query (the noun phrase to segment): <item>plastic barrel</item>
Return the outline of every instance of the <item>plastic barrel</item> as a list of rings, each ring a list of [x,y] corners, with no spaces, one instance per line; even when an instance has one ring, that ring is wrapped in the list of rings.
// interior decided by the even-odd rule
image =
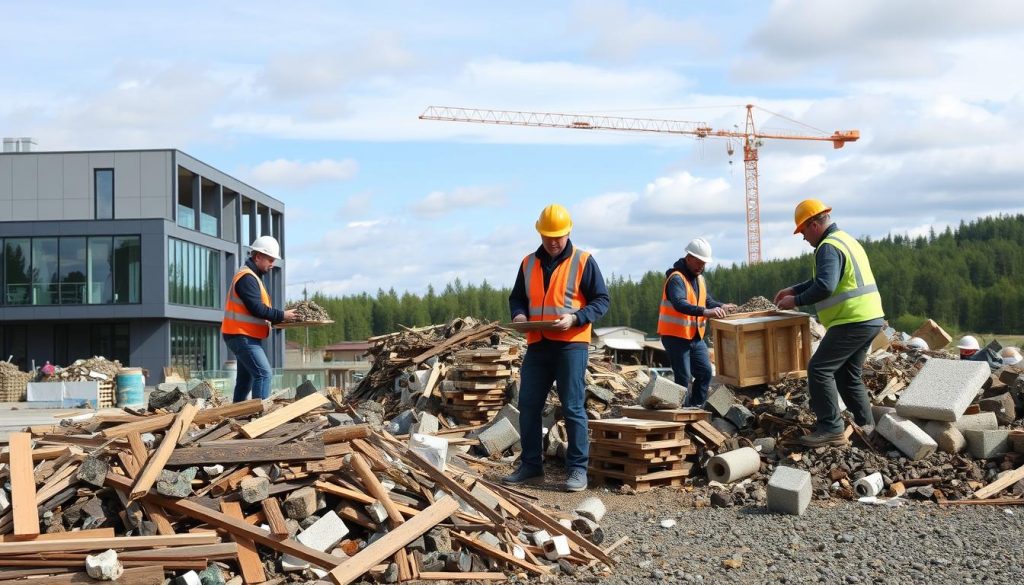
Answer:
[[[144,404],[144,393],[145,381],[141,368],[122,368],[116,376],[116,404],[118,407],[127,406],[136,406]]]

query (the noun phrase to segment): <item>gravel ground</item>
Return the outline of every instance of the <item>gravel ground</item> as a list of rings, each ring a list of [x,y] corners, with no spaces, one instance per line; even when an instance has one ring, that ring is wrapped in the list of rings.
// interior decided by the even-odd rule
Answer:
[[[579,567],[574,574],[544,580],[559,583],[602,583],[635,585],[642,582],[751,583],[1023,583],[1021,544],[1024,540],[1024,507],[968,506],[942,508],[933,503],[911,502],[899,507],[868,505],[840,500],[814,500],[802,517],[770,514],[763,508],[754,506],[726,508],[694,507],[694,496],[685,490],[662,488],[641,494],[625,495],[597,487],[573,495],[559,490],[564,474],[549,466],[546,485],[523,490],[536,496],[546,505],[571,511],[580,500],[595,495],[602,499],[609,511],[601,523],[606,535],[604,547],[627,535],[631,539],[611,554],[619,562],[610,574]],[[662,520],[676,520],[672,528],[661,528]]]

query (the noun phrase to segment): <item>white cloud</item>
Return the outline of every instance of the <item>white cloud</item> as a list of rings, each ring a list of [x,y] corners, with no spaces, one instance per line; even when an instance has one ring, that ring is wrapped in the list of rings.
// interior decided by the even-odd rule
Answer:
[[[650,53],[649,49],[665,49],[676,52],[680,47],[689,47],[705,52],[717,46],[717,41],[700,23],[675,19],[651,11],[629,6],[625,1],[617,0],[600,2],[589,0],[576,3],[569,19],[569,28],[574,32],[583,31],[593,38],[590,53],[600,58],[622,60],[633,58],[642,53]]]
[[[503,206],[505,201],[505,189],[500,187],[469,186],[471,187],[460,187],[448,192],[434,191],[413,205],[412,209],[417,213],[430,218],[435,218],[465,209]]]
[[[279,159],[263,162],[248,170],[244,174],[251,176],[255,183],[281,187],[305,188],[315,184],[345,181],[351,179],[357,174],[359,166],[355,160],[349,159],[324,159],[306,162],[294,160]]]

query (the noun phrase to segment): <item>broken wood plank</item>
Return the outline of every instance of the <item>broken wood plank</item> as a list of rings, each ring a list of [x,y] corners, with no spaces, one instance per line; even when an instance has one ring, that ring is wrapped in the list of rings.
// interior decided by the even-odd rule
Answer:
[[[430,581],[433,580],[449,580],[453,581],[468,580],[487,580],[502,581],[508,578],[504,573],[498,572],[419,572],[417,579]]]
[[[218,541],[218,535],[211,530],[198,533],[180,534],[165,536],[135,536],[104,538],[80,539],[69,538],[38,541],[5,542],[0,544],[0,555],[14,555],[28,553],[78,551],[100,550],[109,548],[120,549],[149,548],[163,546],[183,546],[213,544]]]
[[[505,523],[505,518],[498,512],[488,506],[458,482],[438,470],[420,455],[410,450],[404,454],[416,467],[434,481],[447,489],[499,526]]]
[[[353,453],[350,457],[349,462],[350,466],[359,478],[366,492],[376,500],[380,501],[388,515],[390,525],[393,529],[404,522],[404,518],[378,479],[373,473],[366,462],[361,455],[357,453]]]
[[[329,402],[328,398],[322,394],[316,393],[294,402],[256,419],[240,428],[240,433],[244,436],[251,439],[255,438],[286,422],[303,415]]]
[[[173,451],[166,464],[172,466],[225,464],[319,460],[325,458],[324,444],[319,441],[309,441],[272,445],[259,441],[243,440],[220,446],[215,442],[193,447],[178,448]]]
[[[33,538],[39,535],[39,520],[37,506],[37,498],[32,459],[32,441],[30,433],[18,432],[9,434],[9,461],[12,501],[14,532],[16,538]]]
[[[244,401],[216,407],[203,409],[197,414],[194,420],[194,424],[201,425],[219,422],[225,419],[247,416],[263,412],[265,408],[264,401],[259,399],[252,399]]]
[[[113,585],[164,585],[164,566],[149,566],[126,568],[119,579],[107,582]],[[76,572],[50,576],[33,578],[29,581],[21,580],[0,580],[0,585],[24,585],[28,582],[32,585],[93,585],[98,582],[84,572]]]
[[[468,534],[457,532],[452,532],[452,537],[466,545],[479,550],[493,558],[502,560],[511,565],[516,566],[536,574],[546,574],[550,571],[547,567],[519,559],[513,555],[484,543],[478,539],[470,537]]]
[[[114,530],[111,526],[107,528],[101,528],[68,532],[48,533],[40,534],[30,541],[37,542],[55,540],[86,539],[91,538],[111,538],[115,536]],[[0,542],[28,542],[20,539],[13,535],[8,534],[0,537]]]
[[[150,416],[143,420],[119,425],[106,429],[100,433],[103,439],[108,439],[121,438],[132,432],[144,433],[158,431],[166,428],[174,422],[175,414],[166,414],[162,415]]]
[[[443,497],[414,517],[388,533],[387,537],[380,538],[352,557],[333,568],[329,574],[335,585],[346,585],[356,580],[374,566],[392,556],[399,550],[453,514],[460,506],[453,497]]]
[[[257,552],[254,542],[250,539],[236,535],[232,535],[238,546],[237,557],[242,576],[244,582],[250,585],[268,580]],[[221,511],[232,518],[243,519],[243,515],[240,503],[236,502],[220,501]]]
[[[367,424],[358,424],[356,425],[347,425],[330,428],[324,431],[322,435],[322,440],[325,445],[344,442],[359,438],[367,438],[371,433],[371,427]]]
[[[198,407],[194,402],[190,402],[179,411],[171,427],[165,432],[163,440],[147,461],[145,466],[139,475],[129,495],[129,500],[137,500],[146,494],[157,480],[167,461],[174,450],[179,437],[191,424],[198,411]]]
[[[992,482],[983,488],[976,491],[972,496],[976,499],[985,499],[995,495],[1010,486],[1024,478],[1024,464],[1013,471],[1006,474]]]
[[[261,505],[268,525],[272,534],[276,536],[285,537],[289,536],[289,531],[277,498],[273,497],[268,497],[261,501]]]
[[[56,459],[70,452],[69,446],[53,445],[55,446],[42,446],[32,450],[32,462]],[[0,453],[0,463],[10,463],[10,453]]]

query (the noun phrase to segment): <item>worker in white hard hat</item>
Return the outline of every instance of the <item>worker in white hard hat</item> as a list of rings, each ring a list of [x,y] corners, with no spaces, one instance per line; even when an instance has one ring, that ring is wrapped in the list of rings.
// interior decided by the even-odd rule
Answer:
[[[703,273],[706,267],[712,260],[711,246],[705,238],[696,238],[687,244],[684,257],[680,258],[666,272],[666,278],[659,310],[658,331],[672,367],[676,384],[690,388],[684,403],[689,407],[703,407],[712,376],[712,369],[708,349],[705,341],[707,318],[723,318],[727,313],[735,310],[736,305],[718,302],[708,293]]]
[[[959,352],[960,359],[969,359],[977,353],[980,349],[980,344],[974,336],[966,335],[959,340],[957,345]]]
[[[233,397],[234,402],[246,400],[251,393],[253,398],[264,399],[269,397],[272,372],[271,366],[261,343],[270,335],[271,324],[297,320],[296,311],[276,309],[272,306],[270,296],[262,280],[262,276],[268,273],[276,261],[281,259],[279,242],[271,236],[260,236],[254,240],[250,247],[250,256],[234,276],[227,290],[221,332],[227,346],[236,357],[238,368]]]
[[[1022,356],[1019,348],[1010,346],[1003,348],[1000,353],[1000,356],[1004,365],[1016,365],[1022,361]]]
[[[907,346],[912,349],[923,350],[928,350],[930,349],[926,341],[919,337],[913,337],[907,342]]]

